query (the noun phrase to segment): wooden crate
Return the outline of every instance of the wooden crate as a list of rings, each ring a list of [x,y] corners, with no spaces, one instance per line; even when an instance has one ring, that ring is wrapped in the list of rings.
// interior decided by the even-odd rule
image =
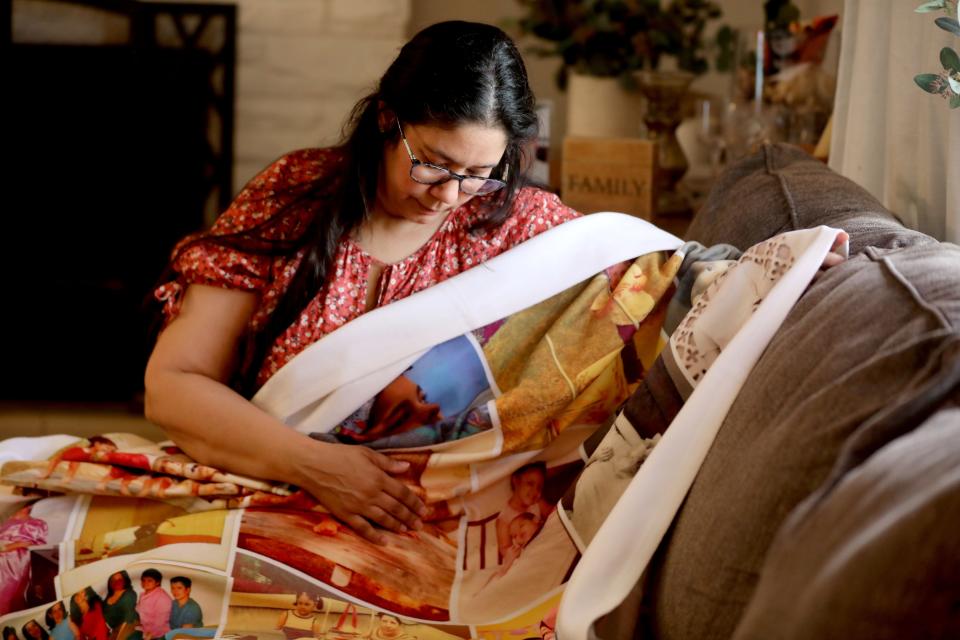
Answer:
[[[637,138],[591,138],[569,137],[564,140],[561,177],[561,197],[566,204],[584,213],[603,211],[614,211],[632,214],[648,220],[653,220],[655,197],[654,178],[656,171],[656,142]]]

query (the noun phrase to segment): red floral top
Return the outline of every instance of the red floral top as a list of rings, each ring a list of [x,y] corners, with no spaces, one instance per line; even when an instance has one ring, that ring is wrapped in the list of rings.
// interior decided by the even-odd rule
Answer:
[[[557,195],[527,186],[518,193],[510,217],[498,228],[471,233],[469,229],[482,215],[483,197],[476,197],[452,212],[424,245],[402,261],[385,265],[379,283],[380,295],[375,305],[382,306],[408,296],[462,272],[550,228],[581,215],[561,203]],[[155,297],[162,302],[168,322],[178,314],[185,285],[204,284],[258,293],[259,301],[248,328],[251,332],[262,328],[290,283],[305,251],[277,257],[253,254],[216,244],[199,242],[175,255],[173,266],[179,278],[156,289]],[[333,262],[333,277],[308,304],[297,320],[274,342],[259,371],[256,384],[260,386],[280,368],[306,347],[364,312],[369,268],[377,261],[349,238],[343,239]],[[252,180],[215,223],[210,233],[217,236],[247,231],[269,219],[293,198],[298,186],[307,186],[342,162],[335,149],[306,149],[283,156]],[[294,239],[315,215],[323,215],[315,207],[300,206],[293,215],[260,233],[274,240]]]

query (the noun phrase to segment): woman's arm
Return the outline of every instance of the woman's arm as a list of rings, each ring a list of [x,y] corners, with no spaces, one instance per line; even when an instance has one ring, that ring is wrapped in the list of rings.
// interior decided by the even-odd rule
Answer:
[[[364,447],[318,442],[284,425],[226,385],[236,364],[239,342],[257,302],[255,294],[194,284],[187,288],[180,313],[159,337],[146,369],[146,414],[148,419],[164,428],[177,445],[198,462],[249,476],[293,483],[314,495],[332,514],[375,543],[384,539],[370,524],[370,520],[392,530],[422,527],[418,516],[426,509],[413,492],[390,474],[405,472],[408,463],[395,461]]]

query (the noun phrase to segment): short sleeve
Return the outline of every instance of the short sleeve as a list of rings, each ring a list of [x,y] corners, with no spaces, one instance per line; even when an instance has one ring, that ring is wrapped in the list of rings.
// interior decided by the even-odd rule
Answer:
[[[501,227],[503,250],[508,249],[567,221],[581,216],[582,214],[562,203],[557,195],[537,188],[525,187],[517,194],[511,215]]]
[[[189,236],[180,242],[174,250],[171,266],[177,275],[176,279],[157,288],[153,296],[164,305],[164,314],[168,322],[178,314],[184,289],[191,284],[201,284],[257,293],[263,292],[269,285],[277,269],[283,269],[277,257],[243,250],[228,241],[231,236],[268,243],[295,240],[306,228],[316,210],[298,203],[299,197],[322,177],[330,173],[331,166],[339,161],[339,156],[329,149],[306,149],[285,155],[270,165],[248,183],[231,204],[219,217],[208,232]]]

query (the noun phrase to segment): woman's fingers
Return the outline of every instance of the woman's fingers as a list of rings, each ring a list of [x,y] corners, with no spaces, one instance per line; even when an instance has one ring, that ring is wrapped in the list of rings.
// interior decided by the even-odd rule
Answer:
[[[836,253],[830,252],[825,257],[822,264],[822,268],[830,268],[839,265],[845,261],[844,257]]]
[[[387,541],[386,536],[372,525],[370,521],[358,514],[353,514],[345,517],[338,516],[343,522],[349,526],[362,537],[375,544],[381,545],[385,545]]]
[[[402,505],[419,517],[426,515],[427,509],[422,500],[405,484],[392,476],[388,476],[383,483],[383,491],[394,498]],[[397,461],[377,452],[367,449],[368,455],[375,464],[388,473],[401,473],[409,469],[409,463],[405,461]]]
[[[421,499],[405,484],[394,478],[389,477],[384,484],[384,492],[395,499],[398,503],[418,517],[423,517],[427,512],[427,508]]]
[[[384,494],[376,505],[404,524],[408,528],[417,530],[422,529],[423,525],[421,521],[414,512],[409,509],[406,505],[402,504],[390,495]]]
[[[371,505],[363,512],[366,518],[376,524],[388,530],[399,533],[405,532],[409,530],[407,526],[400,520],[392,515],[384,509],[377,505]]]
[[[376,452],[370,449],[366,449],[369,453],[370,459],[385,472],[392,474],[397,474],[406,472],[410,468],[410,463],[405,461],[395,460],[385,455]]]
[[[831,248],[831,252],[835,252],[844,246],[849,240],[849,234],[844,231],[840,231],[837,235],[835,239],[833,247]]]

